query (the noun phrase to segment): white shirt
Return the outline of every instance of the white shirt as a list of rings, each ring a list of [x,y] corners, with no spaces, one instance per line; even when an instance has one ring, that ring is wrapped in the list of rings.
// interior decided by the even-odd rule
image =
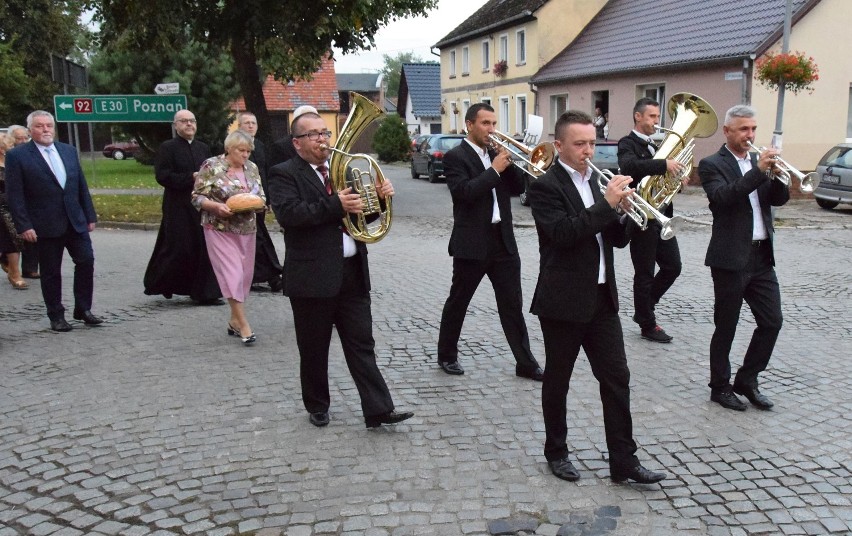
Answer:
[[[656,143],[648,136],[644,134],[639,132],[634,129],[632,132],[641,139],[648,142],[648,149],[653,157],[656,152]]]
[[[55,176],[59,177],[60,175],[54,167],[54,165],[49,155],[48,154],[47,149],[51,149],[57,157],[58,165],[62,166],[62,170],[63,174],[67,176],[67,171],[55,145],[52,143],[47,146],[40,145],[42,144],[34,143],[39,150],[42,156],[45,160],[50,168],[53,172]],[[62,186],[64,187],[64,183]]]
[[[341,232],[343,241],[343,256],[346,258],[355,256],[357,253],[357,248],[354,239],[348,234],[344,232]],[[310,164],[320,181],[322,188],[325,189],[325,180],[321,172],[317,170],[318,165]],[[324,163],[326,168],[328,168],[328,162]],[[329,176],[329,182],[331,179]]]
[[[581,175],[577,170],[575,170],[560,160],[558,160],[559,164],[568,172],[583,201],[585,207],[589,209],[595,202],[591,188],[590,181],[592,174],[591,168],[587,168],[585,175]],[[606,268],[603,242],[601,233],[600,232],[595,235],[599,245],[599,269],[598,284],[606,283]]]
[[[749,200],[752,207],[753,225],[753,233],[752,240],[763,240],[769,237],[762,217],[762,213],[757,190],[756,189],[749,193]],[[740,158],[729,149],[726,144],[726,147],[731,153],[737,161],[739,167],[743,176],[752,169],[751,155],[747,153],[745,158]]]
[[[483,149],[472,143],[469,139],[465,138],[465,140],[476,152],[483,164],[486,170],[492,166],[492,163],[489,155],[487,149]],[[496,189],[492,188],[493,207],[492,208],[492,217],[491,224],[501,222],[500,212],[496,194]]]

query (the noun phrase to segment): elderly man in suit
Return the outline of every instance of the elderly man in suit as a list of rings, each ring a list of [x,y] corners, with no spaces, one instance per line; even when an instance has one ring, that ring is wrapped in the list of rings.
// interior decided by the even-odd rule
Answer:
[[[494,289],[500,321],[516,363],[516,376],[542,381],[543,372],[530,349],[528,333],[522,310],[521,265],[513,230],[510,197],[511,190],[522,191],[521,171],[514,167],[507,150],[493,151],[489,137],[496,129],[496,116],[492,107],[484,102],[470,106],[465,118],[468,135],[462,143],[444,154],[444,168],[453,202],[454,223],[448,251],[453,258],[453,273],[450,293],[443,308],[438,343],[438,364],[446,374],[463,375],[464,370],[458,361],[458,342],[469,303],[484,276],[488,276]]]
[[[655,306],[680,274],[682,266],[677,239],[662,240],[660,236],[661,226],[657,220],[650,220],[647,230],[635,230],[630,243],[630,251],[634,269],[634,311],[633,320],[639,325],[642,338],[656,342],[667,343],[673,339],[656,321]],[[682,170],[683,164],[674,159],[654,159],[657,147],[650,137],[656,130],[656,126],[660,121],[660,104],[651,98],[642,98],[636,102],[633,110],[634,128],[628,135],[621,138],[618,144],[618,161],[621,172],[632,177],[631,187],[636,188],[641,180],[648,175],[676,174]],[[674,212],[671,204],[663,212],[670,218]],[[655,275],[655,265],[659,265],[659,270]]]
[[[726,142],[719,152],[701,160],[699,164],[699,173],[713,216],[712,233],[704,264],[711,268],[714,290],[714,318],[715,328],[710,345],[710,376],[711,400],[728,409],[743,411],[747,407],[735,394],[745,396],[756,408],[769,410],[774,404],[758,390],[758,374],[767,367],[782,324],[782,316],[779,285],[774,268],[774,231],[770,206],[781,206],[789,200],[789,188],[771,177],[778,153],[775,149],[764,150],[759,156],[749,153],[749,142],[753,142],[757,126],[754,108],[738,104],[727,111],[723,128]],[[729,355],[744,299],[755,317],[756,326],[746,353],[732,385]]]
[[[55,121],[50,113],[39,110],[31,113],[26,120],[32,140],[7,152],[6,168],[7,194],[10,208],[18,232],[26,242],[37,244],[41,267],[41,288],[52,330],[62,332],[70,331],[72,327],[65,319],[62,301],[61,276],[62,257],[66,248],[75,265],[73,286],[74,294],[73,318],[91,326],[101,324],[102,320],[91,312],[93,296],[94,254],[89,233],[95,229],[97,218],[85,178],[76,151],[72,146],[54,141]]]
[[[629,241],[626,216],[619,216],[615,209],[633,191],[627,188],[631,177],[618,175],[610,179],[605,192],[601,192],[598,182],[587,162],[594,154],[596,133],[592,118],[583,112],[567,111],[560,116],[555,127],[555,147],[560,158],[530,188],[528,195],[539,238],[540,254],[540,272],[530,311],[540,317],[547,361],[541,395],[546,437],[544,452],[551,471],[559,478],[573,482],[581,477],[570,461],[567,443],[566,400],[573,369],[581,346],[585,351],[593,373],[600,385],[611,480],[618,482],[632,480],[641,483],[653,483],[664,479],[666,474],[653,472],[641,466],[636,456],[637,447],[633,438],[628,369],[618,309],[616,282],[613,264],[613,247],[624,247]]]
[[[372,329],[369,270],[366,245],[348,235],[342,223],[344,216],[361,214],[362,198],[350,187],[335,192],[328,166],[330,133],[319,114],[307,112],[293,121],[291,131],[297,156],[272,168],[269,177],[271,205],[278,221],[285,231],[284,292],[290,299],[300,357],[300,375],[303,401],[311,424],[320,427],[329,424],[328,354],[332,328],[336,327],[343,349],[345,359],[360,396],[363,415],[368,428],[397,423],[412,417],[413,413],[396,412],[390,393],[376,362]],[[377,193],[381,200],[394,194],[393,185],[386,180]]]

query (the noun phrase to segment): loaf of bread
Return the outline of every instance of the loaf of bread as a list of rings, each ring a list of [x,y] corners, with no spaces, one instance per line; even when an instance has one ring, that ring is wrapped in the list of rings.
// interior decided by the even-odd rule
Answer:
[[[226,204],[232,213],[250,212],[265,209],[265,203],[261,197],[250,193],[240,193],[232,196],[227,199]]]

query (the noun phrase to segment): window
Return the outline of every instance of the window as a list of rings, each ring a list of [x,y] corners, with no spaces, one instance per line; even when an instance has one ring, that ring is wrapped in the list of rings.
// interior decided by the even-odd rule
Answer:
[[[491,69],[490,56],[490,41],[482,41],[482,71],[487,72]]]
[[[527,128],[527,106],[526,95],[518,95],[516,98],[516,106],[517,110],[516,115],[516,131],[520,134],[524,134]]]
[[[458,133],[458,114],[454,113],[457,111],[457,104],[455,100],[450,103],[450,133]]]
[[[561,95],[554,95],[550,97],[551,105],[551,110],[550,125],[548,126],[548,130],[553,133],[556,122],[560,115],[569,109],[569,94],[563,94]]]
[[[509,121],[509,97],[500,97],[499,102],[498,126],[498,130],[507,133]]]
[[[489,97],[482,97],[480,101],[481,102],[486,104],[491,105],[491,98]]]
[[[452,49],[449,53],[449,74],[450,78],[454,78],[456,75],[456,51]]]
[[[524,65],[526,62],[526,49],[525,34],[525,30],[518,30],[516,33],[516,52],[517,56],[516,65]]]
[[[469,100],[466,99],[462,101],[462,105],[461,114],[462,120],[466,117],[468,109],[469,109],[471,104]]]
[[[462,50],[462,76],[468,75],[470,71],[469,66],[469,47],[465,46]]]
[[[508,61],[508,35],[504,34],[499,37],[499,41],[498,60],[502,61],[503,60]]]
[[[660,125],[665,126],[666,119],[665,84],[650,84],[648,85],[641,85],[637,87],[637,100],[640,98],[650,98],[655,100],[660,103]]]

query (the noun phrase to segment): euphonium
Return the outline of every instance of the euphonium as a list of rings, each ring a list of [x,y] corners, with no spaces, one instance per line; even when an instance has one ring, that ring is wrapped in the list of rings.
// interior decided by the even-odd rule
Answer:
[[[344,216],[343,223],[352,238],[367,243],[377,242],[386,236],[390,228],[392,220],[392,201],[390,197],[383,199],[384,209],[376,191],[386,180],[375,159],[366,154],[352,154],[348,152],[354,142],[373,121],[384,113],[380,108],[367,98],[355,92],[350,92],[350,113],[334,146],[325,146],[332,151],[329,164],[329,176],[336,192],[352,186],[354,193],[358,193],[362,200],[362,212],[353,219],[349,214]],[[352,166],[354,160],[360,160],[366,163],[366,170]]]
[[[652,159],[674,159],[684,166],[678,174],[666,174],[644,177],[637,186],[636,192],[651,205],[660,211],[664,210],[671,202],[682,186],[682,180],[692,172],[693,163],[694,139],[708,137],[714,134],[718,127],[718,118],[711,105],[699,96],[688,93],[677,93],[670,98],[667,107],[668,112],[673,121],[671,129],[658,127],[659,130],[668,132]]]

